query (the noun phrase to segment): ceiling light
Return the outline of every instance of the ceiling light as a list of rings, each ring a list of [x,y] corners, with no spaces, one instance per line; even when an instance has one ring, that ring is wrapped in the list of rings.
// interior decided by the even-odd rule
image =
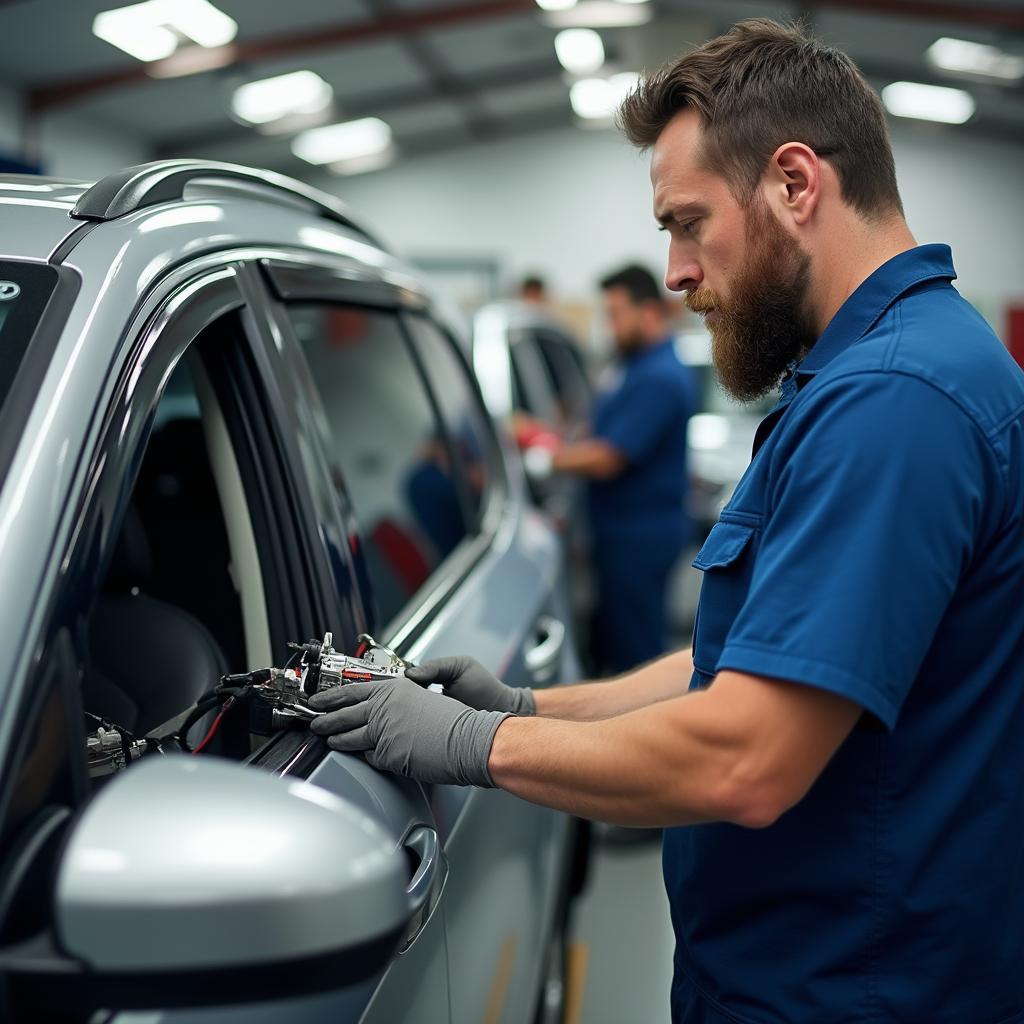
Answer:
[[[576,5],[577,0],[537,0],[538,7],[546,11],[557,11],[566,10]]]
[[[1008,81],[1018,81],[1024,78],[1024,57],[1009,54],[994,46],[948,37],[944,37],[937,40],[926,52],[927,59],[936,67],[953,72]]]
[[[296,114],[312,114],[324,109],[332,101],[333,91],[330,85],[313,71],[303,70],[246,83],[234,92],[231,102],[232,113],[238,118],[248,123],[262,125]]]
[[[570,101],[575,114],[585,120],[610,121],[624,98],[637,84],[640,76],[635,73],[623,73],[614,75],[607,79],[597,78],[582,79],[574,83],[570,88]]]
[[[375,156],[385,151],[391,146],[392,134],[390,126],[378,118],[365,118],[359,120],[310,129],[298,135],[291,144],[292,152],[301,159],[319,165],[358,160],[365,157]]]
[[[581,0],[568,8],[550,10],[542,17],[546,24],[557,29],[579,27],[602,28],[627,27],[642,25],[650,21],[653,15],[650,5],[645,3],[620,3],[615,0]]]
[[[390,145],[379,152],[358,157],[336,161],[328,165],[330,171],[337,174],[349,176],[380,170],[388,166],[395,160],[396,150],[394,145]]]
[[[556,35],[554,43],[557,58],[562,66],[572,74],[583,75],[592,74],[603,65],[605,57],[604,45],[598,33],[588,28],[565,29]]]
[[[180,47],[167,58],[149,62],[145,70],[148,75],[154,78],[169,78],[182,77],[227,66],[236,62],[238,55],[237,47],[232,45],[209,48],[193,45]]]
[[[98,13],[93,22],[93,34],[143,61],[159,60],[170,56],[184,39],[204,47],[221,47],[232,41],[239,30],[236,22],[206,0],[147,0],[143,2]]]
[[[909,82],[895,82],[882,89],[882,99],[889,112],[896,116],[921,119],[953,124],[965,123],[975,112],[975,102],[971,94],[963,90]]]

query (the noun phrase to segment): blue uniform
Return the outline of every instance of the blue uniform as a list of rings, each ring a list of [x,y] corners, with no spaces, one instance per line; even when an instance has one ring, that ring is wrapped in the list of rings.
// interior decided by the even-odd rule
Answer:
[[[684,508],[686,485],[686,429],[694,398],[692,372],[679,361],[671,337],[627,357],[611,382],[595,399],[593,435],[611,444],[629,460],[624,472],[611,481],[591,483],[589,492],[595,568],[598,576],[598,609],[595,633],[604,667],[613,672],[627,670],[666,651],[666,593],[669,576],[688,539],[690,526]]]
[[[841,694],[864,709],[861,720],[803,800],[766,830],[747,830],[723,823],[668,830],[663,859],[677,942],[672,1002],[674,1020],[685,1024],[899,1022],[932,1024],[1006,1024],[1024,1019],[1024,374],[983,320],[949,283],[955,276],[948,247],[929,244],[899,255],[871,275],[841,307],[759,430],[753,461],[694,563],[705,572],[695,632],[693,688],[707,686],[717,671],[730,668]]]

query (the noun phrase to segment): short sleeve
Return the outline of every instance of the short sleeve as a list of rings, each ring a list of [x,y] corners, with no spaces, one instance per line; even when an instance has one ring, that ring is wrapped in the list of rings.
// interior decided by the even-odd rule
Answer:
[[[998,461],[980,429],[952,398],[921,379],[896,372],[854,374],[829,383],[793,409],[794,418],[773,450],[764,529],[746,599],[728,634],[717,666],[816,686],[850,699],[892,728],[974,549],[988,509],[995,508],[1002,490]]]
[[[613,446],[631,462],[642,461],[671,430],[684,430],[689,413],[689,394],[684,382],[677,384],[676,378],[650,373],[628,376],[616,394],[609,398],[595,427],[594,436],[604,440]]]

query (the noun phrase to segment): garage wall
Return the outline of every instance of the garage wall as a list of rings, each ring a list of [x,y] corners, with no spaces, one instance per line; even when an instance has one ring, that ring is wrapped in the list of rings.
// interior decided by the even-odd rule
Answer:
[[[590,296],[598,276],[625,260],[639,258],[660,270],[667,245],[651,220],[647,164],[613,132],[577,130],[541,134],[409,161],[375,174],[319,182],[353,204],[391,243],[408,255],[495,256],[512,282],[525,270],[543,270],[560,296],[579,299]],[[959,146],[953,132],[900,124],[892,133],[899,178],[911,227],[920,242],[947,241],[953,246],[962,290],[1002,333],[1005,303],[1024,294],[1024,147],[966,136]]]
[[[39,127],[40,158],[45,173],[52,176],[92,180],[120,167],[142,162],[149,158],[146,147],[112,128],[76,114],[73,110],[42,117]],[[15,90],[0,85],[0,152],[21,159],[20,123],[21,98]]]
[[[10,155],[16,155],[19,127],[20,98],[15,91],[0,86],[0,152]]]

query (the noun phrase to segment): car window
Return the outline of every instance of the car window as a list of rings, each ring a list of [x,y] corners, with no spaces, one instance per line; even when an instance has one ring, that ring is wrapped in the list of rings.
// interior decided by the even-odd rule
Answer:
[[[120,519],[106,571],[90,608],[87,630],[88,658],[83,680],[84,710],[139,736],[166,724],[187,709],[228,672],[241,672],[271,663],[272,657],[262,566],[253,531],[253,517],[222,407],[201,355],[206,346],[226,348],[242,330],[236,314],[210,325],[177,363],[156,406],[151,429],[129,499]]]
[[[445,423],[458,466],[459,477],[466,481],[465,491],[469,507],[469,521],[474,529],[478,529],[487,493],[493,481],[490,458],[491,432],[477,391],[466,364],[460,357],[452,340],[433,322],[422,316],[409,316],[407,322],[422,355],[422,362]]]
[[[344,479],[348,498],[364,539],[379,626],[391,621],[467,534],[463,502],[445,430],[396,314],[353,306],[295,303],[286,308],[319,392],[333,448],[331,453]]]
[[[559,412],[555,394],[543,360],[538,349],[535,336],[531,330],[514,328],[509,331],[509,346],[513,371],[516,408],[533,416],[553,426],[559,426]]]
[[[537,329],[534,334],[551,386],[556,396],[561,416],[567,424],[578,422],[587,417],[590,403],[590,389],[582,368],[582,355],[573,351],[575,343],[551,330]]]
[[[54,267],[11,261],[0,260],[0,412],[4,409],[15,380],[28,352],[31,340],[45,308],[58,284],[58,271]]]

